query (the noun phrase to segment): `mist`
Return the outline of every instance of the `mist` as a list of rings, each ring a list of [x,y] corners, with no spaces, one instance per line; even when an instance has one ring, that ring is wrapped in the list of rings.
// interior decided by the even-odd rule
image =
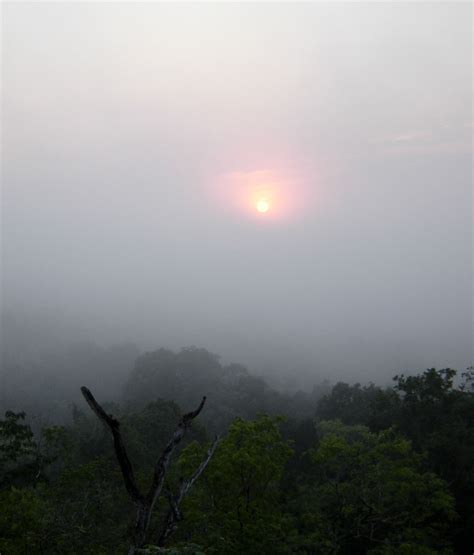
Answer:
[[[394,373],[434,367],[464,369],[472,364],[472,6],[466,3],[161,4],[145,3],[8,3],[3,5],[2,187],[2,348],[18,359],[33,359],[44,350],[53,352],[70,343],[90,341],[105,346],[131,341],[141,351],[197,345],[219,354],[224,362],[238,361],[267,376],[297,376],[308,386],[323,379],[386,382]],[[247,186],[261,179],[273,183],[280,208],[261,215],[243,202]]]

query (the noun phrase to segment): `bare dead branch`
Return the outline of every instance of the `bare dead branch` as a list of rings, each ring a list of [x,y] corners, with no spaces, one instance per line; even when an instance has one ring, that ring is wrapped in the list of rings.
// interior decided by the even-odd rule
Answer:
[[[103,422],[105,426],[109,428],[113,436],[115,453],[121,470],[125,486],[130,496],[135,503],[142,503],[144,498],[138,488],[135,478],[132,465],[128,457],[119,428],[119,423],[112,415],[108,415],[101,406],[95,399],[89,389],[83,386],[81,391],[86,401],[98,418]]]
[[[220,438],[216,437],[213,443],[208,450],[205,458],[191,476],[190,478],[181,481],[178,493],[175,497],[169,493],[167,495],[170,506],[162,533],[159,539],[158,545],[163,546],[172,533],[177,529],[178,524],[183,518],[180,508],[182,502],[195,482],[200,477],[212,458],[219,442]]]
[[[196,481],[204,471],[211,459],[215,451],[220,440],[221,439],[217,436],[212,444],[208,450],[205,458],[189,479],[183,481],[180,488],[176,501],[178,508],[182,501]]]
[[[187,428],[189,427],[193,419],[197,417],[203,409],[206,399],[205,395],[202,399],[200,404],[197,409],[183,415],[173,435],[156,464],[154,469],[154,473],[152,483],[146,497],[147,501],[152,507],[162,491],[166,471],[170,461],[172,453],[183,437]]]
[[[203,408],[206,401],[206,396],[204,396],[201,401],[200,404],[196,410],[185,414],[182,418],[182,424],[186,427],[188,426],[191,421],[199,415]]]
[[[115,453],[119,464],[126,489],[137,508],[135,527],[131,544],[128,554],[135,555],[145,543],[154,504],[160,495],[162,490],[166,473],[173,451],[183,437],[187,429],[202,410],[207,397],[203,397],[197,409],[183,415],[171,439],[163,451],[154,468],[152,483],[146,496],[141,493],[136,482],[132,465],[128,457],[119,428],[120,424],[113,416],[106,413],[102,407],[96,400],[88,388],[83,386],[81,391],[87,403],[105,427],[109,429],[113,436]],[[211,458],[217,443],[217,438],[215,443],[211,448],[206,458],[190,479],[183,483],[178,496],[178,503],[174,503],[174,509],[173,532],[177,526],[177,522],[182,519],[179,510],[179,504],[197,478],[201,474]]]

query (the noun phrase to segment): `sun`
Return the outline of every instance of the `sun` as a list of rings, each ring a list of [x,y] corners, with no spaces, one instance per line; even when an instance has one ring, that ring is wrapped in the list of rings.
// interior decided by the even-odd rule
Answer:
[[[256,206],[257,210],[261,213],[265,213],[269,210],[270,206],[270,205],[267,199],[263,198],[262,198],[257,201]]]

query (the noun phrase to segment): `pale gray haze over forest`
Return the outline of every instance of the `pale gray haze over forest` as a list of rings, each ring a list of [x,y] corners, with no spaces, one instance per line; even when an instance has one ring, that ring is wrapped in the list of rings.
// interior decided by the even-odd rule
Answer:
[[[262,372],[314,373],[326,378],[386,381],[396,372],[450,366],[462,370],[472,363],[472,5],[468,3],[71,3],[22,3],[3,4],[2,293],[4,348],[21,352],[71,341],[92,340],[102,344],[133,340],[142,349],[198,345]]]

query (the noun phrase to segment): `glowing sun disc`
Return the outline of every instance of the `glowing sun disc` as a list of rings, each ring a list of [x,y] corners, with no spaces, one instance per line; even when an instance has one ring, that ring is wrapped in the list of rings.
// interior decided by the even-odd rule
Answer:
[[[257,202],[256,206],[257,210],[261,213],[264,213],[268,211],[270,206],[268,201],[265,199],[261,199]]]

